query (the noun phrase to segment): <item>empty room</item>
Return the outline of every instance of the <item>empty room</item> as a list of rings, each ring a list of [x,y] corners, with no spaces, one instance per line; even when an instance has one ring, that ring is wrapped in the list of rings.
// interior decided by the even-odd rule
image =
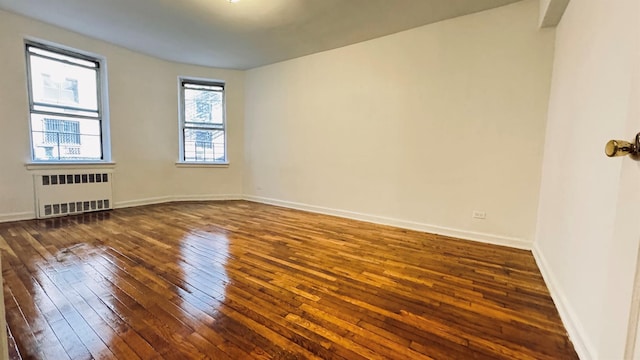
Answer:
[[[0,359],[640,359],[640,160],[640,0],[222,0],[146,1],[0,0],[0,246],[3,290],[0,305]]]

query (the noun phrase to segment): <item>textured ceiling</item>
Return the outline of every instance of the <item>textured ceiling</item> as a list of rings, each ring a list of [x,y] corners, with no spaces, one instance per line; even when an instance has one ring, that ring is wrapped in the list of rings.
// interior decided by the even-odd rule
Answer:
[[[131,49],[165,59],[185,63],[235,69],[247,69],[359,42],[439,21],[513,3],[520,0],[244,0],[234,3],[222,0],[0,0],[1,9],[27,16]]]

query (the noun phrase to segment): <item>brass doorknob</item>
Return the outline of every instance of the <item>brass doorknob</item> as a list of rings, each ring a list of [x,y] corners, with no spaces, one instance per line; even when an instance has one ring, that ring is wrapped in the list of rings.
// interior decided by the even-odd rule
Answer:
[[[636,145],[626,141],[620,140],[610,140],[605,147],[605,152],[608,157],[623,156],[636,153],[638,149],[637,149]]]

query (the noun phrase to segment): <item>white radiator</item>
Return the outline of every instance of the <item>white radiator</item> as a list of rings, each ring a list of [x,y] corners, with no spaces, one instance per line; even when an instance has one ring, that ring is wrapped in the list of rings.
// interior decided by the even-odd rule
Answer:
[[[60,172],[56,174],[42,174],[34,175],[36,210],[37,218],[45,218],[112,209],[113,204],[112,197],[112,173],[102,170],[70,170]]]

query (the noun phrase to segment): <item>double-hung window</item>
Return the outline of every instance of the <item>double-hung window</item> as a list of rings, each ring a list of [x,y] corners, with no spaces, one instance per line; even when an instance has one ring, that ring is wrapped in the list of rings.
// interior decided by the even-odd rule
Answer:
[[[208,81],[180,78],[180,112],[181,134],[180,151],[181,162],[211,163],[227,163],[226,146],[225,109],[224,83],[213,81]]]
[[[27,41],[26,50],[28,77],[32,154],[32,161],[59,162],[67,162],[100,161],[105,160],[103,129],[103,115],[101,89],[101,60],[89,56],[51,46]]]

